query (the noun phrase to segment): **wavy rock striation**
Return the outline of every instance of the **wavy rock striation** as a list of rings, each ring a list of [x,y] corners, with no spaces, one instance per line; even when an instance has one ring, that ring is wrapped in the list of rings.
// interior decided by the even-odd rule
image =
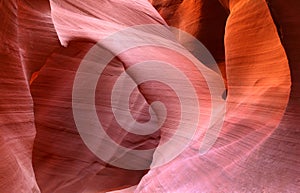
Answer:
[[[300,187],[300,111],[299,71],[300,54],[299,2],[295,0],[282,1],[278,0],[200,0],[196,1],[182,0],[101,1],[57,0],[43,1],[9,0],[0,2],[0,26],[1,95],[0,138],[0,192],[32,192],[59,193],[104,192],[125,188],[124,192],[297,192]],[[148,110],[152,101],[161,100],[167,108],[168,116],[160,132],[156,132],[149,136],[138,136],[120,128],[111,108],[111,91],[120,74],[145,59],[165,60],[186,73],[196,87],[196,91],[201,105],[201,117],[193,140],[183,152],[172,161],[159,167],[141,170],[127,170],[108,164],[92,153],[79,134],[72,110],[72,94],[75,75],[83,59],[92,47],[99,41],[109,37],[116,32],[137,25],[144,24],[169,25],[188,32],[204,44],[214,57],[219,68],[227,91],[226,108],[223,126],[216,142],[206,154],[199,154],[199,147],[210,118],[210,97],[203,77],[197,75],[190,61],[165,48],[158,47],[136,48],[120,54],[111,61],[100,78],[95,91],[95,100],[99,121],[102,121],[108,135],[117,143],[136,150],[152,148],[163,144],[174,135],[176,126],[180,125],[179,100],[169,86],[154,82],[141,85],[130,94],[129,106],[132,116],[141,123],[149,121],[150,117]],[[133,81],[138,81],[144,74],[130,74]],[[211,65],[206,61],[201,61],[206,65]],[[112,155],[118,155],[116,149]]]

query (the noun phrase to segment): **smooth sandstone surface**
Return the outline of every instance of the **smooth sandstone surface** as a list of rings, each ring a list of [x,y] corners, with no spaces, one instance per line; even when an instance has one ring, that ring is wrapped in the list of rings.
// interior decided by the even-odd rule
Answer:
[[[31,192],[54,193],[88,193],[113,191],[120,192],[297,192],[300,188],[300,105],[299,87],[300,37],[299,2],[295,0],[284,1],[280,0],[199,0],[195,1],[183,0],[114,0],[110,1],[48,0],[9,0],[0,2],[1,11],[0,16],[0,60],[1,64],[0,133],[0,193],[27,193]],[[72,92],[75,75],[83,58],[98,41],[128,27],[143,24],[157,24],[174,26],[191,34],[204,44],[214,57],[220,69],[227,90],[226,105],[226,112],[222,129],[215,144],[205,155],[199,154],[199,146],[203,136],[203,128],[207,127],[210,111],[209,94],[201,89],[207,87],[202,77],[196,75],[190,62],[170,50],[156,47],[133,49],[114,58],[101,77],[95,92],[97,112],[112,139],[127,148],[140,149],[161,145],[173,135],[179,123],[178,100],[170,87],[157,83],[144,84],[135,89],[130,97],[130,109],[133,117],[141,123],[149,120],[148,106],[152,101],[161,100],[168,109],[167,119],[161,130],[149,136],[140,136],[127,132],[120,127],[110,108],[111,90],[119,75],[126,69],[148,58],[168,61],[178,68],[183,70],[197,87],[197,92],[201,106],[201,119],[193,142],[176,158],[163,166],[146,170],[129,170],[116,167],[106,163],[91,152],[80,136],[75,123],[72,111]],[[140,75],[133,75],[132,79],[137,80]]]

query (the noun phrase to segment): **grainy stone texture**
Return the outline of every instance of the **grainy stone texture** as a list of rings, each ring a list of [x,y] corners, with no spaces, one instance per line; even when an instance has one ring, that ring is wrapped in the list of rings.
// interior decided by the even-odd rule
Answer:
[[[0,80],[1,95],[0,100],[0,192],[7,193],[58,193],[105,192],[129,187],[124,192],[266,192],[297,192],[300,188],[300,95],[299,86],[300,38],[299,1],[295,0],[199,0],[195,1],[185,0],[116,0],[112,1],[46,0],[33,1],[19,0],[0,1],[0,18],[0,61],[1,65]],[[161,167],[142,171],[126,170],[109,165],[98,158],[87,148],[77,131],[72,112],[72,91],[75,74],[82,59],[95,43],[113,33],[128,27],[143,24],[158,24],[174,26],[191,34],[204,44],[213,55],[222,73],[227,92],[225,121],[218,139],[210,151],[202,156],[198,151],[202,137],[200,129],[205,127],[209,119],[206,115],[210,113],[207,98],[202,99],[202,112],[204,117],[199,126],[199,136],[188,148],[172,161]],[[107,132],[116,141],[128,147],[135,148],[153,147],[162,140],[166,140],[173,131],[179,117],[178,112],[169,110],[169,120],[163,127],[160,140],[159,133],[142,137],[129,134],[118,127],[107,107],[110,95],[107,90],[111,89],[116,78],[127,68],[148,56],[158,59],[164,58],[171,63],[182,63],[184,70],[189,71],[189,62],[167,50],[160,48],[145,49],[141,48],[123,53],[112,61],[100,80],[106,83],[101,88],[98,84],[96,94],[98,98],[97,109],[108,128]],[[178,99],[170,96],[173,92],[167,87],[154,83],[149,86],[143,85],[134,91],[131,97],[132,116],[144,123],[149,117],[147,102],[162,98],[168,108],[175,108]],[[190,75],[194,81],[204,86],[200,78],[195,76],[191,70]],[[201,96],[208,96],[206,92]]]

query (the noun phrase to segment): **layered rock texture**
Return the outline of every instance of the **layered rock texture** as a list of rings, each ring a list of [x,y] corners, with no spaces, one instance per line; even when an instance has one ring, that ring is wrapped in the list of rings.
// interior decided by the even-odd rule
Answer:
[[[89,0],[84,1],[74,0],[2,0],[0,4],[1,9],[0,16],[0,61],[1,65],[0,78],[1,95],[0,100],[0,193],[90,193],[114,191],[121,192],[246,192],[299,192],[300,188],[300,32],[300,1],[296,0],[144,0],[105,0],[101,1]],[[130,94],[129,106],[133,119],[142,123],[149,121],[151,115],[148,111],[152,102],[159,100],[166,105],[168,116],[160,130],[150,135],[139,136],[123,129],[114,115],[114,111],[111,107],[111,92],[120,75],[135,64],[140,63],[145,59],[158,61],[163,60],[184,72],[196,86],[195,91],[199,97],[201,119],[196,119],[197,129],[191,143],[172,160],[158,167],[136,170],[114,166],[96,155],[83,140],[74,117],[73,105],[74,81],[80,65],[87,54],[98,42],[121,30],[134,26],[148,24],[172,26],[189,33],[200,41],[209,50],[221,72],[227,95],[222,97],[226,106],[222,127],[216,141],[207,152],[200,154],[199,149],[206,128],[210,119],[210,95],[203,89],[208,87],[202,77],[195,75],[195,69],[190,61],[166,47],[135,47],[117,55],[104,70],[95,89],[95,104],[99,119],[103,124],[108,135],[118,144],[136,150],[151,148],[161,145],[173,136],[181,118],[178,112],[180,101],[175,95],[170,86],[155,82],[140,85]],[[136,83],[145,71],[138,74],[129,74]],[[127,44],[121,41],[115,44]],[[108,51],[113,52],[108,45]],[[93,76],[92,72],[86,76]]]

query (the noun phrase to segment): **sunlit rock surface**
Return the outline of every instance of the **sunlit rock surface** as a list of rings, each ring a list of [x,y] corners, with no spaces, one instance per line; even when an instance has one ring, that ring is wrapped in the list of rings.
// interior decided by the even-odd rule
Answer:
[[[265,0],[200,0],[196,1],[182,0],[142,0],[138,1],[126,0],[103,1],[55,0],[26,1],[9,0],[0,2],[1,45],[0,50],[1,71],[0,142],[0,193],[27,193],[31,192],[60,193],[105,192],[118,190],[128,192],[298,192],[300,188],[300,93],[299,89],[300,35],[299,21],[300,5],[299,1]],[[191,34],[204,44],[214,57],[220,69],[227,92],[226,101],[226,111],[223,126],[216,142],[206,154],[199,154],[200,143],[203,138],[202,129],[208,125],[210,110],[209,95],[200,89],[196,91],[207,98],[198,99],[202,105],[202,118],[194,141],[176,158],[163,166],[146,170],[128,170],[109,165],[92,153],[79,135],[72,112],[72,92],[75,75],[82,60],[95,43],[123,29],[141,24],[156,24],[173,26]],[[133,49],[114,58],[100,79],[105,85],[98,85],[95,93],[97,109],[109,135],[117,142],[127,147],[135,149],[157,146],[173,134],[179,118],[177,99],[169,87],[154,83],[142,85],[132,93],[130,100],[132,115],[137,121],[144,122],[149,120],[148,103],[159,99],[166,104],[169,111],[168,118],[161,131],[149,136],[137,136],[122,129],[112,115],[112,110],[106,107],[110,104],[110,91],[119,75],[134,64],[148,57],[159,60],[163,59],[186,70],[186,74],[205,88],[201,78],[194,75],[190,62],[166,49],[153,47],[148,49]]]

